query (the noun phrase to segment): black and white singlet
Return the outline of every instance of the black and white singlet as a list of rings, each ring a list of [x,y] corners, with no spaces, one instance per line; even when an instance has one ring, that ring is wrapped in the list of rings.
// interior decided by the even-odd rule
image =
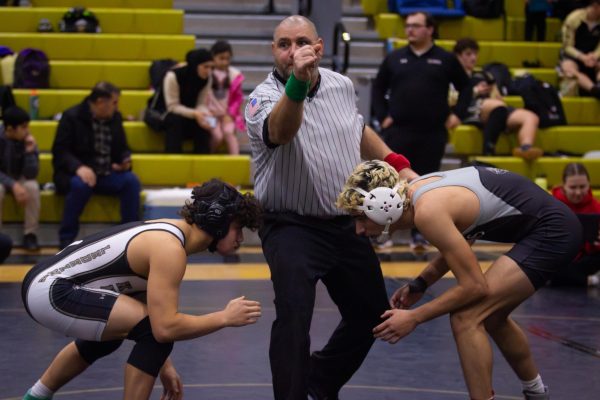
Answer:
[[[423,176],[410,183],[433,177],[441,178],[421,186],[414,193],[411,200],[413,206],[425,192],[441,187],[456,186],[467,188],[475,194],[479,201],[479,215],[472,225],[462,232],[466,239],[481,239],[495,242],[516,243],[506,255],[513,259],[525,272],[536,288],[544,284],[554,271],[560,266],[569,263],[577,253],[582,241],[582,228],[577,218],[569,208],[532,182],[521,176],[502,169],[485,167],[469,167],[449,171],[437,172]]]
[[[127,260],[127,249],[131,240],[141,233],[149,231],[166,231],[178,238],[184,247],[185,241],[184,233],[176,226],[165,222],[134,222],[111,228],[73,243],[54,256],[34,266],[25,276],[22,287],[22,298],[28,312],[34,320],[51,329],[69,336],[87,340],[100,340],[111,310],[119,294],[135,295],[146,291],[147,277],[141,276],[132,271]]]

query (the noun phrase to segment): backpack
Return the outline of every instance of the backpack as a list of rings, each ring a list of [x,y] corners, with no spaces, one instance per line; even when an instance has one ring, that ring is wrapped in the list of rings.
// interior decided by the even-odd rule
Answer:
[[[557,90],[548,83],[536,79],[530,75],[526,75],[515,79],[515,88],[519,93],[523,99],[525,108],[535,113],[539,118],[539,127],[544,128],[552,126],[563,125],[567,124],[566,116],[559,96]]]
[[[5,110],[16,105],[16,103],[10,86],[0,85],[0,121],[3,117],[4,110]]]
[[[177,61],[168,58],[164,59],[153,60],[149,68],[150,81],[151,87],[155,90],[161,86],[165,76],[168,71],[177,64]]]
[[[100,30],[99,22],[94,13],[89,10],[82,7],[74,7],[67,11],[59,22],[59,30],[62,32],[97,33],[101,31]]]
[[[466,14],[478,18],[499,18],[503,14],[504,10],[504,0],[464,0],[463,5]]]
[[[153,130],[158,132],[165,131],[166,129],[164,122],[167,113],[163,88],[163,81],[166,74],[171,68],[177,64],[176,60],[168,59],[160,59],[152,62],[149,70],[151,85],[155,90],[154,94],[148,99],[146,108],[143,113],[143,119],[147,126]]]
[[[50,67],[49,60],[44,52],[40,50],[32,48],[27,48],[20,51],[15,61],[14,70],[14,77],[13,88],[49,88]]]
[[[508,66],[502,63],[498,62],[493,62],[487,64],[483,66],[483,71],[489,73],[494,77],[496,85],[499,91],[502,96],[506,96],[513,93],[512,84],[512,80],[510,72]]]

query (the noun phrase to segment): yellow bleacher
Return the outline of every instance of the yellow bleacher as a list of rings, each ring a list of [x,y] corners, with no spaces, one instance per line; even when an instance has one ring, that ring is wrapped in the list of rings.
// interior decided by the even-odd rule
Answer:
[[[585,165],[590,174],[591,187],[600,187],[600,159],[592,159],[576,157],[566,157],[562,158],[552,157],[542,157],[535,161],[531,162],[524,161],[523,159],[514,157],[490,156],[472,156],[469,160],[475,160],[491,164],[499,168],[505,169],[519,174],[533,180],[537,177],[545,177],[549,188],[561,184],[562,180],[562,173],[565,166],[571,162],[579,162]]]
[[[40,119],[50,119],[55,115],[62,112],[68,108],[79,103],[90,93],[91,85],[89,89],[42,89],[36,90],[39,98],[39,113]],[[149,90],[122,90],[119,102],[119,108],[125,119],[140,119],[141,112],[146,106],[147,101],[152,92]],[[29,111],[29,98],[31,93],[31,89],[14,89],[13,92],[17,105],[22,108]]]
[[[94,8],[90,10],[98,17],[102,33],[126,33],[149,34],[171,34],[178,35],[183,33],[183,10],[153,9],[126,9]],[[45,7],[28,8],[24,7],[2,7],[0,11],[0,32],[36,32],[40,19],[45,18],[51,22],[56,32],[58,32],[58,23],[69,8]]]
[[[103,34],[55,33],[50,34],[44,33],[14,33],[0,32],[0,43],[11,48],[15,52],[31,47],[39,49],[45,52],[50,60],[108,60],[112,61],[129,60],[151,60],[165,58],[183,59],[186,53],[194,47],[196,38],[192,35],[155,35],[133,34]]]
[[[458,39],[464,37],[476,37],[481,40],[504,40],[504,21],[502,18],[488,19],[479,19],[468,16],[458,19],[446,19],[438,21],[438,29],[439,37],[446,39]],[[404,37],[404,20],[399,14],[391,13],[382,13],[374,16],[376,29],[380,37],[385,39],[389,38]]]
[[[88,8],[94,7],[117,8],[146,8],[169,9],[173,8],[173,0],[29,0],[34,7],[69,7],[80,6]]]
[[[572,154],[583,154],[590,149],[600,149],[600,126],[557,126],[539,130],[536,137],[535,146],[542,148],[545,152],[550,153],[562,151]],[[482,150],[483,142],[483,135],[479,129],[470,125],[462,125],[449,132],[449,142],[452,146],[453,154],[461,156],[470,156],[480,154]],[[512,149],[518,145],[515,132],[511,134],[504,134],[500,136],[495,149],[497,155],[504,155],[511,154]]]
[[[236,186],[247,187],[251,185],[250,156],[191,155],[164,155],[164,135],[152,131],[139,119],[150,95],[149,68],[151,60],[163,58],[183,59],[188,51],[195,47],[195,36],[183,34],[183,11],[173,9],[173,0],[32,0],[33,8],[0,8],[0,43],[18,51],[27,47],[39,48],[49,56],[51,70],[50,89],[38,89],[40,120],[31,121],[30,128],[41,149],[39,182],[43,184],[52,181],[51,149],[58,123],[50,118],[83,100],[97,81],[107,80],[123,88],[119,108],[125,118],[124,127],[132,151],[133,169],[145,189],[164,186],[171,187],[203,182],[213,178],[219,178]],[[55,26],[68,7],[81,6],[91,9],[99,19],[102,32],[97,34],[53,33],[35,33],[40,18],[48,18]],[[81,222],[116,222],[120,220],[118,199],[110,196],[92,196],[81,217]],[[41,223],[60,222],[65,197],[44,189],[41,196]],[[23,221],[23,211],[9,195],[3,205],[3,220],[9,222]],[[18,106],[29,110],[30,89],[12,89]]]
[[[479,64],[483,65],[490,62],[501,62],[510,67],[517,68],[522,68],[523,61],[531,61],[538,60],[544,68],[551,68],[557,65],[561,43],[537,42],[517,42],[495,41],[479,41],[480,49],[478,59]],[[435,44],[451,52],[455,44],[455,40],[437,40]],[[408,45],[406,39],[393,39],[393,47],[397,48]]]
[[[139,178],[144,188],[155,186],[185,186],[191,183],[198,183],[217,178],[236,186],[247,186],[251,185],[250,166],[250,157],[245,155],[234,156],[198,155],[133,154],[132,159],[133,171]],[[120,219],[118,198],[108,196],[93,196],[87,205],[81,218],[81,222],[118,222]],[[44,190],[41,196],[41,210],[40,221],[44,223],[59,222],[63,211],[64,203],[64,196],[56,194],[52,191]],[[17,222],[23,220],[23,207],[17,207],[12,196],[7,196],[3,205],[3,220],[7,222]],[[52,154],[42,153],[40,157],[40,172],[38,180],[41,184],[52,181]],[[142,192],[142,204],[144,194]]]

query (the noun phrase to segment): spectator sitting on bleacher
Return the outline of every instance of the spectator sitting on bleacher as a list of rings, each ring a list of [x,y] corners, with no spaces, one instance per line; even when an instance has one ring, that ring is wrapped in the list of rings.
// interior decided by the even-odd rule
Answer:
[[[195,49],[188,52],[186,56],[186,63],[171,70],[166,73],[163,83],[165,102],[168,113],[165,119],[166,130],[165,143],[165,152],[170,153],[181,153],[184,139],[192,137],[194,146],[194,153],[201,154],[210,153],[210,130],[216,126],[216,120],[210,113],[204,104],[211,85],[211,74],[214,64],[211,53],[204,49]]]
[[[563,172],[562,185],[554,188],[552,191],[553,196],[567,205],[575,214],[600,214],[600,202],[595,199],[591,190],[589,173],[584,165],[580,163],[568,163]],[[571,263],[558,270],[551,282],[553,286],[600,286],[600,250],[600,233],[598,239],[594,244],[586,242],[580,252],[578,257]]]
[[[217,41],[211,48],[211,53],[214,59],[215,67],[212,73],[212,90],[208,92],[207,101],[207,106],[212,115],[216,118],[216,126],[211,129],[212,140],[211,141],[211,149],[214,153],[225,140],[229,154],[239,154],[239,144],[236,135],[236,128],[245,132],[245,122],[240,109],[243,99],[242,84],[244,76],[239,69],[230,66],[230,62],[233,55],[232,46],[226,41]]]
[[[37,233],[39,227],[40,197],[39,184],[36,179],[39,171],[39,155],[35,139],[30,133],[28,129],[30,118],[27,112],[19,107],[14,106],[5,110],[3,115],[4,125],[0,125],[0,224],[1,220],[2,203],[6,191],[12,192],[17,204],[24,207],[24,230],[23,247],[29,250],[38,250]]]
[[[122,121],[122,115],[117,111],[120,91],[117,87],[107,82],[100,82],[95,85],[90,94],[83,102],[65,111],[58,126],[55,140],[52,148],[55,186],[58,192],[66,194],[64,210],[59,232],[60,247],[64,248],[76,238],[79,230],[79,218],[93,193],[119,196],[121,204],[121,223],[139,220],[140,196],[140,183],[136,175],[131,172],[131,153],[127,143]]]
[[[0,233],[0,264],[2,264],[10,254],[10,253],[12,249],[12,241],[10,237],[10,236]]]
[[[578,9],[570,13],[562,25],[563,46],[560,58],[560,68],[565,78],[573,81],[584,94],[589,94],[600,99],[600,0],[590,0],[589,6]]]
[[[475,71],[479,49],[479,45],[474,39],[464,38],[457,41],[454,48],[454,52],[465,70],[470,77],[473,88],[473,96],[468,115],[462,122],[482,127],[483,133],[483,155],[494,155],[496,143],[500,134],[506,129],[518,131],[517,136],[519,146],[513,149],[513,155],[528,160],[538,159],[544,152],[540,149],[533,146],[539,123],[539,119],[537,115],[529,110],[507,106],[495,85],[495,81],[492,75],[482,71]],[[451,115],[447,123],[449,129],[456,127],[461,121],[455,115]]]

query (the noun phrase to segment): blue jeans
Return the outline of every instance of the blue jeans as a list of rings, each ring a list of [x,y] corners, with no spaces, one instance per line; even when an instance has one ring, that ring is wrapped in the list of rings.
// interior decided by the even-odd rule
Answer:
[[[97,176],[97,181],[95,186],[91,187],[84,183],[79,176],[75,175],[71,178],[70,187],[70,191],[66,194],[64,211],[59,231],[59,239],[61,244],[75,240],[79,230],[79,218],[92,194],[97,194],[114,195],[120,197],[121,215],[121,223],[125,223],[139,220],[140,198],[141,185],[139,180],[135,174],[129,171],[124,172],[114,172],[106,176]]]

